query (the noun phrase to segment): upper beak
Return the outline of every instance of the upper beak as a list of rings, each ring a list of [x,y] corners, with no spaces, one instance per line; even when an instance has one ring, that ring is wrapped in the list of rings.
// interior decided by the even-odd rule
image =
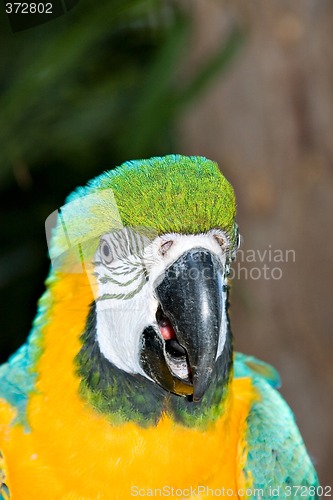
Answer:
[[[209,384],[216,360],[223,308],[222,289],[223,267],[217,256],[205,248],[193,248],[182,255],[172,264],[168,267],[156,286],[155,291],[164,315],[168,318],[175,335],[176,340],[186,352],[187,361],[189,365],[189,378],[193,388],[193,401],[199,401],[202,397]]]

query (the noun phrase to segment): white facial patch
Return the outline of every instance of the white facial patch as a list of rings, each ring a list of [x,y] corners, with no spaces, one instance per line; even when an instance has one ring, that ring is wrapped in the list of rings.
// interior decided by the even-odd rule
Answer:
[[[102,354],[118,368],[129,373],[138,373],[147,377],[140,365],[140,336],[146,327],[152,326],[159,332],[156,317],[156,312],[159,305],[154,292],[154,282],[163,275],[164,271],[184,253],[193,248],[204,248],[216,255],[224,269],[228,262],[229,243],[227,237],[222,231],[212,230],[205,234],[193,235],[185,235],[172,233],[152,238],[139,232],[128,228],[120,230],[103,236],[98,250],[95,255],[94,272],[98,285],[96,301],[97,327],[97,338]],[[224,287],[227,283],[227,277],[225,272],[221,278],[223,305],[220,334],[217,353],[217,357],[221,355],[225,343],[228,325],[227,320],[227,293]]]

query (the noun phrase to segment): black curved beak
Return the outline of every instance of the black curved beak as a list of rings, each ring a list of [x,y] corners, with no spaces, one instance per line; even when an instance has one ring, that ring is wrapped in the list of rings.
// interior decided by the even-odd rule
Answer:
[[[209,385],[216,359],[223,308],[222,282],[223,274],[223,267],[217,256],[205,248],[195,248],[186,252],[167,268],[164,274],[155,286],[155,292],[163,313],[163,317],[169,321],[175,336],[173,340],[174,344],[179,346],[178,351],[186,353],[186,357],[188,365],[188,378],[193,388],[193,401],[199,401]],[[170,368],[170,359],[165,360]],[[177,377],[177,373],[172,374]]]

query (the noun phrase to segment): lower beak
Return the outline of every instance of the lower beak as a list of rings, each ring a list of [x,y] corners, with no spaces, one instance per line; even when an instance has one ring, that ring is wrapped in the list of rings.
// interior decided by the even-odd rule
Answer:
[[[201,399],[209,385],[216,360],[223,308],[222,287],[223,267],[217,256],[204,248],[194,248],[186,252],[167,268],[164,274],[155,286],[155,291],[162,310],[163,325],[167,324],[169,336],[184,354],[188,366],[187,379],[193,387],[193,400],[197,402]],[[172,359],[166,355],[166,362],[173,376],[177,378],[177,371],[172,371]],[[163,327],[159,327],[163,337]]]

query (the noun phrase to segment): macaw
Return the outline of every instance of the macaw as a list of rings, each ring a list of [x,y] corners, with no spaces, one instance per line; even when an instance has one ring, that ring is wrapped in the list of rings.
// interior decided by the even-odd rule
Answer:
[[[229,282],[228,276],[239,242],[234,191],[216,164],[202,157],[170,156],[131,161],[101,175],[73,193],[51,219],[58,221],[50,233],[51,269],[30,336],[27,341],[0,369],[0,499],[5,500],[55,500],[130,499],[134,497],[169,496],[194,499],[218,496],[253,499],[318,498],[318,480],[291,411],[277,391],[279,376],[273,367],[250,356],[234,353],[228,313]]]

